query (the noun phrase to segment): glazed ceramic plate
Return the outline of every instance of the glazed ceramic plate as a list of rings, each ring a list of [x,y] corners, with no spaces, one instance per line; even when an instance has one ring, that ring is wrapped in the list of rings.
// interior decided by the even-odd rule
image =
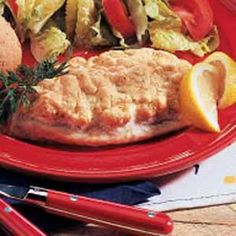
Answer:
[[[0,136],[0,165],[4,167],[30,174],[66,181],[91,182],[112,182],[136,180],[164,175],[176,172],[196,164],[200,161],[213,155],[226,147],[236,140],[236,106],[233,106],[221,112],[219,118],[222,132],[218,134],[203,132],[193,128],[186,129],[176,133],[161,138],[148,140],[149,141],[129,145],[100,148],[70,147],[62,146],[42,146],[17,140],[3,135]],[[215,21],[219,28],[221,39],[221,45],[220,49],[226,52],[236,59],[236,32],[235,28],[236,16],[215,0],[210,1],[215,14]]]

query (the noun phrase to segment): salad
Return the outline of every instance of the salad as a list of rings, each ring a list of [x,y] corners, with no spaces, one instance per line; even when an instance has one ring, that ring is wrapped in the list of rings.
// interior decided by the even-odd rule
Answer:
[[[72,46],[85,49],[101,47],[114,47],[123,48],[136,47],[147,45],[157,49],[163,49],[171,52],[182,51],[190,51],[194,54],[200,57],[215,50],[219,45],[219,37],[216,26],[214,25],[213,14],[210,6],[207,0],[102,0],[56,0],[52,1],[48,0],[1,0],[2,9],[6,6],[5,11],[11,11],[12,19],[22,43],[29,39],[32,53],[37,61],[54,57],[64,53],[69,48]]]

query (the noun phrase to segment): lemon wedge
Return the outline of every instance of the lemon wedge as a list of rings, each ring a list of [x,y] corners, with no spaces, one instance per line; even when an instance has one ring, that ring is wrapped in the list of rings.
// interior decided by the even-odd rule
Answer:
[[[215,52],[208,57],[204,62],[208,63],[214,66],[216,71],[217,78],[219,85],[218,83],[219,92],[218,90],[219,96],[219,100],[218,105],[219,109],[223,109],[236,103],[236,62],[226,54],[218,51],[219,52]]]
[[[187,123],[206,131],[215,132],[220,132],[220,129],[218,121],[217,103],[218,95],[218,83],[215,79],[215,67],[207,63],[199,63],[194,65],[190,71],[186,74],[181,83],[180,90],[180,105],[183,118]]]

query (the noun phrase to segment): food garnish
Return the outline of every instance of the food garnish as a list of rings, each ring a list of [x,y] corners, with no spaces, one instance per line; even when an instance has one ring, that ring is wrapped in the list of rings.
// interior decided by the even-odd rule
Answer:
[[[5,5],[3,4],[5,4],[5,0],[0,0],[0,14],[1,16],[4,12]]]
[[[10,115],[12,115],[18,108],[23,107],[27,108],[31,102],[37,94],[37,92],[34,87],[41,81],[45,79],[49,79],[64,75],[67,71],[68,66],[66,61],[59,65],[54,61],[46,60],[41,62],[34,68],[29,67],[25,65],[21,65],[17,68],[16,72],[10,71],[6,73],[0,72],[0,123],[6,122]]]
[[[182,81],[180,88],[180,101],[182,114],[184,120],[197,127],[204,130],[214,132],[219,132],[220,130],[218,119],[218,107],[220,110],[236,103],[236,62],[223,52],[215,52],[207,58],[204,62],[194,65],[189,73],[187,73]]]
[[[42,33],[36,34],[38,35],[32,34],[30,35],[31,43],[31,51],[35,59],[39,62],[46,59],[54,60],[55,59],[56,60],[58,56],[64,53],[69,47],[71,45],[69,40],[66,38],[66,34],[63,32],[58,28],[52,25],[49,25]]]
[[[212,132],[219,132],[220,128],[218,123],[217,104],[218,95],[217,92],[217,86],[215,82],[214,71],[214,67],[206,63],[200,63],[193,66],[192,70],[188,73],[187,73],[182,81],[180,88],[180,102],[183,119],[192,125],[201,129],[206,130]]]
[[[208,35],[208,34],[212,29],[214,24],[213,17],[213,13],[210,5],[208,1],[209,0],[174,0],[169,2],[171,2],[171,7],[175,12],[183,21],[193,40],[197,41],[201,40]]]
[[[103,7],[108,21],[115,30],[121,33],[122,36],[126,38],[132,37],[136,34],[135,32],[135,28],[133,23],[129,18],[125,9],[125,6],[122,0],[102,0]],[[115,11],[115,15],[114,13]]]
[[[152,20],[149,22],[151,23],[155,22],[160,28],[169,29],[180,31],[182,28],[182,22],[180,18],[170,7],[171,6],[167,5],[165,1],[159,0],[144,0],[144,5],[147,16],[151,18]]]
[[[44,0],[36,1],[32,0],[30,1],[18,0],[17,2],[18,6],[17,17],[18,22],[17,23],[21,24],[24,29],[29,30],[34,34],[38,34],[46,24],[51,17],[62,7],[65,2],[65,0]]]
[[[93,0],[77,0],[77,20],[75,32],[75,42],[78,47],[83,46],[89,46],[89,43],[92,36],[91,33],[92,33],[91,28],[95,23],[96,21],[96,9],[95,4]]]
[[[148,28],[148,17],[145,10],[142,0],[127,0],[127,5],[136,30],[136,35],[138,42],[142,43],[145,39],[144,39],[146,35]]]
[[[69,39],[72,40],[74,39],[75,34],[75,30],[77,22],[77,11],[78,5],[77,0],[67,0],[66,5],[66,12],[65,21],[66,33]]]
[[[160,28],[158,24],[155,22],[151,23],[150,24],[150,29],[149,29],[151,41],[152,41],[152,46],[155,48],[161,48],[168,51],[173,52],[173,53],[177,51],[190,51],[194,54],[200,57],[203,57],[204,55],[213,51],[219,47],[220,40],[218,35],[217,28],[213,28],[212,32],[205,38],[200,41],[197,42],[177,31],[170,29],[166,29]]]
[[[213,15],[208,0],[179,1],[167,0],[78,0],[36,1],[30,0],[26,2],[22,0],[17,1],[13,0],[8,0],[7,5],[15,17],[18,32],[22,41],[29,38],[32,39],[37,38],[43,35],[49,37],[44,41],[51,41],[51,35],[47,33],[47,25],[52,22],[58,28],[58,32],[64,33],[71,44],[78,48],[85,48],[87,49],[100,47],[121,48],[125,49],[129,48],[140,47],[147,44],[156,49],[163,49],[171,52],[180,51],[190,51],[197,56],[201,57],[217,49],[219,45],[219,37],[217,27],[214,26]],[[51,51],[58,51],[58,45],[50,45]],[[34,45],[32,48],[40,48],[35,43],[31,41]],[[61,17],[57,18],[54,16],[60,12]],[[53,50],[52,46],[56,47]],[[45,59],[40,57],[40,60]]]
[[[219,109],[223,109],[236,103],[236,62],[226,54],[222,52],[216,52],[212,54],[204,61],[214,66],[217,72],[219,83],[219,98],[218,105]]]

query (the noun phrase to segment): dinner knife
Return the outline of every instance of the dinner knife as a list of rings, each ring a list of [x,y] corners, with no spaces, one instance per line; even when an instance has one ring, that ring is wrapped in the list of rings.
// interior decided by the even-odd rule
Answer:
[[[47,211],[54,214],[82,221],[88,223],[92,223],[97,225],[114,229],[135,235],[157,236],[160,234],[168,234],[172,232],[173,228],[173,223],[170,217],[164,213],[154,211],[150,211],[134,207],[90,198],[66,193],[37,187],[25,187],[0,184],[0,195],[10,198],[17,199],[30,204],[36,205],[43,208]]]
[[[45,234],[30,222],[25,218],[11,206],[7,203],[4,200],[0,199],[0,223],[4,228],[10,235],[19,236],[46,236],[46,234]]]

